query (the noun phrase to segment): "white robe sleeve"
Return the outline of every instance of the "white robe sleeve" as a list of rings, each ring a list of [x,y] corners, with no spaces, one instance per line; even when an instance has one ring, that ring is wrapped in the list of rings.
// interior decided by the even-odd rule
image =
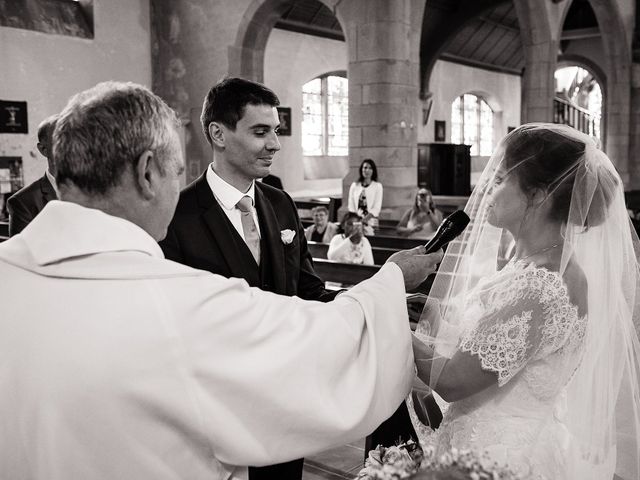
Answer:
[[[212,282],[193,282],[196,289],[209,288],[210,293],[177,326],[183,338],[190,364],[194,400],[214,455],[222,462],[234,465],[267,465],[298,458],[358,439],[368,434],[393,413],[409,392],[413,376],[413,357],[402,273],[394,263],[388,263],[373,277],[339,296],[331,303],[303,301],[296,297],[284,297],[248,287],[244,281],[230,282],[214,276]]]

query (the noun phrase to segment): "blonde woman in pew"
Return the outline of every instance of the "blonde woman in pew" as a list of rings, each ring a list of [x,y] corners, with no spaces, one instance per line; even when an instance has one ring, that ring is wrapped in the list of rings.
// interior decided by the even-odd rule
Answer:
[[[436,207],[431,193],[428,189],[420,188],[415,197],[413,207],[406,211],[396,227],[396,231],[400,236],[412,238],[430,238],[436,231],[443,219],[443,213]]]
[[[373,265],[374,261],[371,246],[368,240],[363,233],[363,229],[362,218],[354,212],[347,212],[343,217],[341,224],[341,228],[343,233],[335,235],[330,242],[327,254],[327,259],[345,263]]]

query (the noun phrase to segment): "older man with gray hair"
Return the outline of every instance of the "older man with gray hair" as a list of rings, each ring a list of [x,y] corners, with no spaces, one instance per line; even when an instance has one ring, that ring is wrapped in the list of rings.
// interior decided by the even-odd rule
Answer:
[[[433,271],[441,254],[424,255],[419,249],[396,254],[374,277],[326,304],[263,292],[238,279],[228,279],[165,260],[156,242],[164,236],[178,198],[180,173],[184,167],[174,114],[161,99],[140,85],[105,82],[72,98],[62,113],[53,137],[61,201],[51,201],[26,230],[0,245],[0,303],[4,308],[0,320],[0,412],[0,477],[14,480],[107,479],[207,479],[247,478],[245,465],[261,465],[290,460],[362,437],[398,408],[411,387],[413,362],[404,293]]]

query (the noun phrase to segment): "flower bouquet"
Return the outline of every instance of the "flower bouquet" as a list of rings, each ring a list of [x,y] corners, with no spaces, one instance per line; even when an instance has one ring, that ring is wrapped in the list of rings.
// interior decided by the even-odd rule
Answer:
[[[364,467],[357,476],[357,480],[399,480],[403,479],[422,480],[525,480],[512,471],[495,463],[485,455],[478,455],[470,451],[453,449],[441,455],[436,455],[435,448],[429,446],[424,449],[412,441],[392,447],[385,447],[379,446],[370,452]]]

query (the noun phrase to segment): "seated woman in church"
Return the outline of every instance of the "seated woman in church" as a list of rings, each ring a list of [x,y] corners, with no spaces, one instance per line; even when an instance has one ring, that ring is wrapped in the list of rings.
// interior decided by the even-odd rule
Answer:
[[[430,238],[436,231],[443,219],[443,215],[441,211],[436,208],[431,192],[427,189],[421,187],[416,194],[413,207],[406,211],[396,227],[396,231],[400,236],[412,238]]]
[[[359,168],[359,179],[351,184],[348,197],[348,208],[349,212],[357,213],[362,219],[364,227],[364,231],[366,235],[373,235],[373,228],[377,227],[378,223],[378,218],[382,206],[383,190],[383,186],[378,180],[377,167],[372,159],[368,158],[363,160]]]
[[[311,210],[314,224],[305,229],[305,238],[309,241],[324,243],[329,243],[334,236],[338,231],[338,226],[332,222],[328,222],[328,215],[329,213],[327,208],[323,206],[317,206]]]
[[[637,255],[640,243],[630,224],[625,205],[623,183],[612,163],[590,137],[565,125],[526,124],[509,133],[496,149],[466,207],[472,222],[461,236],[447,247],[413,341],[418,377],[446,401],[443,421],[435,433],[420,421],[420,407],[413,409],[414,396],[407,399],[414,426],[422,442],[435,448],[437,456],[452,449],[471,450],[513,470],[522,478],[549,480],[630,480],[640,478],[640,345],[635,327],[640,319],[640,271]],[[500,251],[506,234],[516,243],[507,265],[500,265]]]
[[[347,212],[343,217],[341,224],[342,233],[334,236],[331,241],[329,246],[327,255],[328,259],[344,263],[372,265],[374,264],[372,249],[368,239],[364,236],[363,229],[362,220],[360,216],[352,212]]]

